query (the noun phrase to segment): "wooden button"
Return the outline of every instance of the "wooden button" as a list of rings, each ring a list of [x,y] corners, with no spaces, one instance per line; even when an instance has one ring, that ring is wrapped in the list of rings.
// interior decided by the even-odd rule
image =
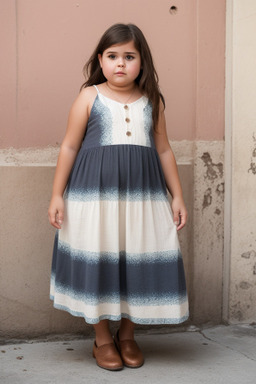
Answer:
[[[131,132],[129,131],[127,131],[126,134],[127,136],[131,136]]]
[[[128,110],[129,109],[128,105],[124,105],[124,109]]]
[[[130,120],[127,116],[127,118],[125,118],[125,120],[128,124],[130,121]]]

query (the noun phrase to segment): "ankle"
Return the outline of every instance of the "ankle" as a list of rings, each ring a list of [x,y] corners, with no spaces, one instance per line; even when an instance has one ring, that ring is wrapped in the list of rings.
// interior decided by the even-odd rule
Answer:
[[[119,340],[119,341],[128,340],[134,340],[134,330],[128,329],[123,329],[121,327],[117,334],[117,336]]]
[[[93,326],[95,331],[96,345],[99,347],[103,345],[112,343],[113,342],[113,338],[109,329],[109,324],[108,320],[101,320],[101,321]]]
[[[107,335],[101,336],[103,335],[97,336],[96,334],[96,340],[95,338],[96,344],[96,346],[99,347],[103,345],[113,343],[114,341],[113,342],[113,337],[111,335]]]

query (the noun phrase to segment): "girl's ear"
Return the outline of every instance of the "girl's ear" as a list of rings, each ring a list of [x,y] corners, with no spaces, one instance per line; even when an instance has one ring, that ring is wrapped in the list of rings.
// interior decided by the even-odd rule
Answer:
[[[100,54],[98,54],[98,58],[100,65],[101,69],[102,67],[102,55]]]

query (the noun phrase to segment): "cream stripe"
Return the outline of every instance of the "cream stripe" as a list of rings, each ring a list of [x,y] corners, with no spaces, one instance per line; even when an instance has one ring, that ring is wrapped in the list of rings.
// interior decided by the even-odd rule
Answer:
[[[68,244],[75,249],[93,252],[118,252],[125,249],[127,253],[138,253],[166,251],[179,249],[179,245],[176,228],[173,222],[170,206],[168,202],[164,201],[144,201],[140,202],[114,201],[102,201],[86,202],[66,201],[66,211],[63,226],[59,233],[60,240]],[[162,222],[168,223],[163,227]]]
[[[84,314],[85,317],[92,319],[96,319],[105,315],[115,316],[119,316],[121,314],[126,314],[133,318],[144,319],[144,320],[149,319],[179,319],[187,316],[188,312],[188,302],[186,301],[179,305],[179,304],[155,306],[134,306],[122,301],[116,304],[112,303],[100,303],[96,306],[88,305],[82,301],[77,300],[73,299],[68,296],[58,293],[54,293],[54,289],[55,288],[51,287],[51,296],[54,296],[54,302],[55,306],[63,307],[70,310],[70,312],[75,312]]]

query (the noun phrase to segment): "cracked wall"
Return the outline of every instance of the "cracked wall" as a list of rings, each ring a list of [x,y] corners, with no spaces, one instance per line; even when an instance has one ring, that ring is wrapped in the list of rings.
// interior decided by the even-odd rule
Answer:
[[[193,310],[195,314],[195,321],[201,322],[203,318],[205,322],[220,322],[222,317],[222,274],[223,252],[224,186],[224,174],[223,170],[224,154],[224,142],[218,141],[209,142],[197,141],[195,145],[194,160],[195,158],[194,173],[194,216],[193,220],[194,236],[194,273],[193,273],[195,297],[193,299]]]
[[[233,0],[233,59],[232,107],[232,167],[231,171],[232,177],[231,216],[230,224],[231,230],[231,241],[230,274],[229,321],[234,322],[256,322],[256,316],[256,209],[256,109],[256,80],[255,73],[256,51],[256,7],[254,1]]]

